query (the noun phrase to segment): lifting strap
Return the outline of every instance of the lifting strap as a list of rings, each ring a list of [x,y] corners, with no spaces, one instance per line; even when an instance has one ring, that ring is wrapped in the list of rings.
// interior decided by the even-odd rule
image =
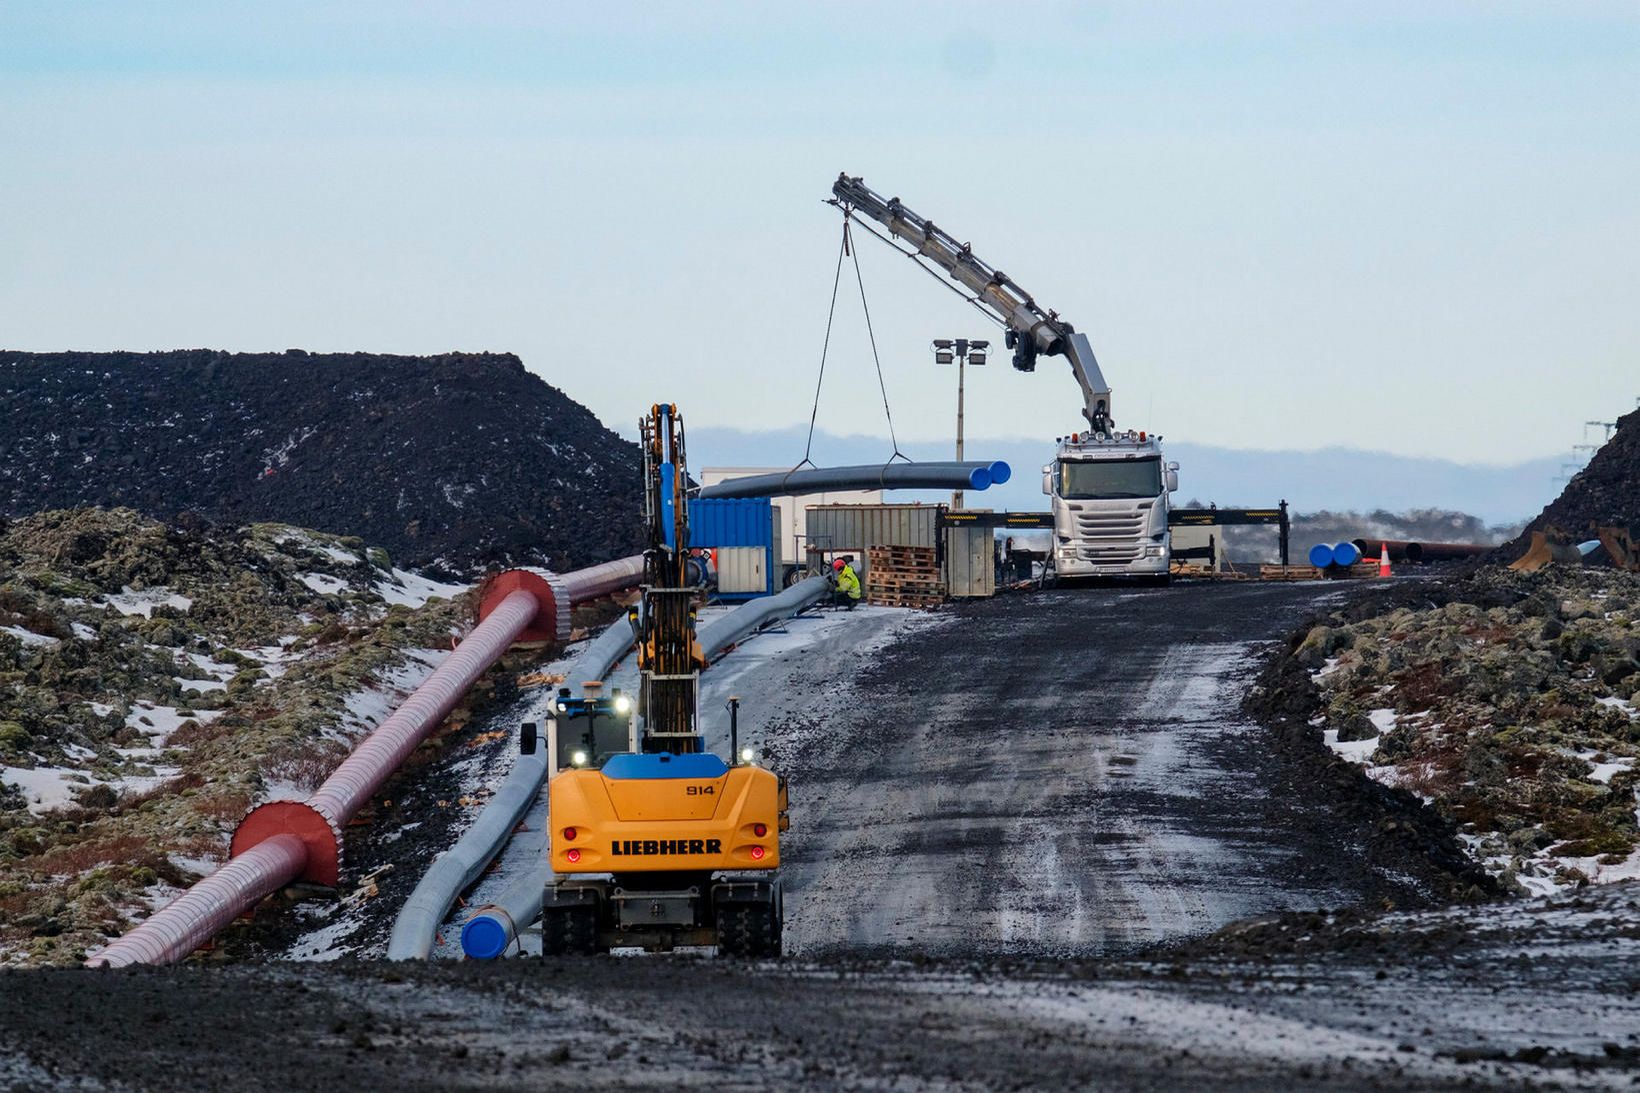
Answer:
[[[883,466],[891,465],[896,458],[909,463],[913,461],[899,450],[878,349],[876,343],[856,248],[852,246],[851,225],[852,219],[850,209],[844,208],[842,233],[818,373],[815,393],[803,459],[787,472],[787,476],[805,466],[815,467],[811,457],[812,443],[838,295],[842,265],[845,255],[852,259],[884,408],[893,451]]]

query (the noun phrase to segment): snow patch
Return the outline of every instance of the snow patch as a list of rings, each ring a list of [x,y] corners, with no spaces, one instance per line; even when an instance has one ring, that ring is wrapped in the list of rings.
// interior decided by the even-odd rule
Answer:
[[[0,627],[0,631],[16,638],[26,647],[57,648],[61,644],[59,639],[45,635],[38,634],[19,626],[10,625]]]
[[[124,585],[121,593],[104,596],[99,602],[105,605],[114,607],[121,615],[151,617],[155,606],[168,606],[184,611],[191,609],[193,599],[176,593],[163,586],[137,592]]]
[[[419,608],[434,598],[453,599],[467,590],[467,586],[437,582],[414,572],[393,568],[390,580],[379,580],[374,585],[374,589],[388,604]]]
[[[323,594],[333,594],[346,590],[349,586],[347,581],[327,574],[319,573],[303,573],[298,578],[313,591]]]

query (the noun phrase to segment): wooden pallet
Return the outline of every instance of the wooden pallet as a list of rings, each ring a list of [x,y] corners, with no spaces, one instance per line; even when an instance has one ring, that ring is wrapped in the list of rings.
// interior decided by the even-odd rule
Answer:
[[[938,567],[936,550],[930,547],[887,546],[867,548],[866,553],[867,566],[864,583],[867,602],[877,605],[920,608],[936,606],[944,600],[944,583]]]
[[[1259,569],[1258,579],[1263,580],[1283,580],[1287,581],[1310,580],[1317,580],[1321,578],[1321,573],[1315,566],[1286,566],[1270,564],[1262,564]]]
[[[922,591],[937,592],[941,583],[936,575],[912,574],[897,572],[882,573],[877,570],[869,570],[866,583],[868,587],[888,589],[904,588]]]
[[[884,606],[923,609],[939,606],[945,600],[941,594],[914,594],[910,593],[877,591],[867,595],[866,603],[876,606]]]
[[[891,568],[905,566],[921,566],[934,569],[937,565],[937,551],[932,547],[892,546],[868,547],[866,554],[868,567],[877,565],[880,561]]]

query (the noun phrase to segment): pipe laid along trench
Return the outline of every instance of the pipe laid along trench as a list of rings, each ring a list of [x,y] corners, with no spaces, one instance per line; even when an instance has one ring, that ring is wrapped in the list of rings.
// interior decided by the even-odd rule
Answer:
[[[555,638],[565,632],[571,606],[638,583],[644,562],[637,556],[555,577],[544,577],[528,571],[508,571],[487,584],[478,624],[395,712],[366,737],[307,801],[267,801],[247,815],[233,835],[230,860],[115,942],[87,958],[87,966],[119,967],[138,963],[165,964],[180,961],[264,897],[299,879],[335,886],[339,883],[342,828],[454,707],[477,680],[520,637]]]

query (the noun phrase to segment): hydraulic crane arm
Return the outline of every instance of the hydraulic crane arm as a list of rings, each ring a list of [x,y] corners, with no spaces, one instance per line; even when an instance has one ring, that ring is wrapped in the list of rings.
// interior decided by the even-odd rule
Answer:
[[[864,184],[861,178],[840,174],[832,189],[835,203],[848,214],[860,213],[883,225],[893,237],[907,241],[915,250],[973,293],[975,302],[1002,323],[1008,331],[1007,345],[1014,350],[1013,366],[1022,371],[1033,371],[1038,354],[1066,356],[1085,398],[1084,414],[1095,433],[1111,431],[1111,393],[1087,338],[1051,311],[1044,311],[1019,285],[972,254],[971,248],[901,204],[899,198],[884,198]]]

